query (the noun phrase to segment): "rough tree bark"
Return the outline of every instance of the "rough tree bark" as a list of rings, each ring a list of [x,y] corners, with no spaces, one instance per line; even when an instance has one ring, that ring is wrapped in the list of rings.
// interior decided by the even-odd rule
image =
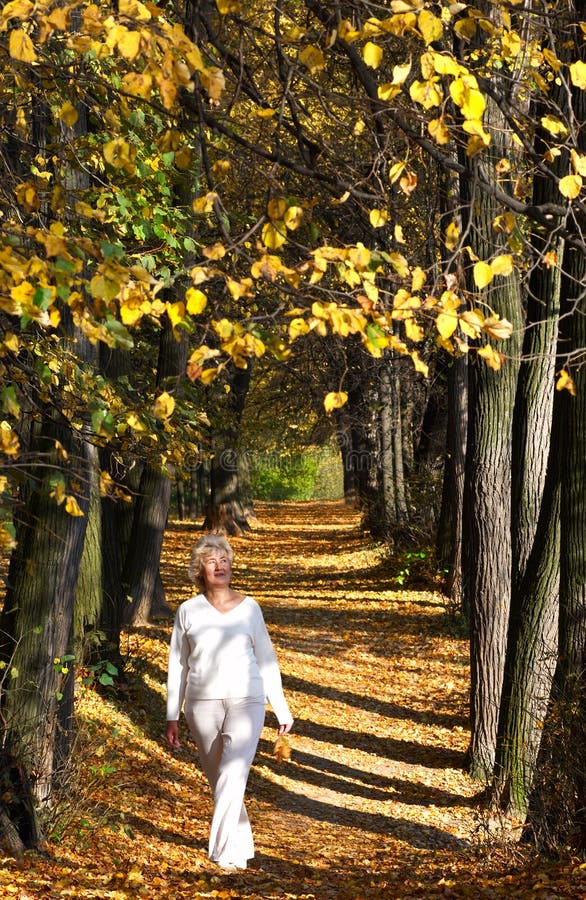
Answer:
[[[448,388],[446,443],[442,497],[436,544],[439,568],[447,570],[445,585],[446,594],[460,605],[463,601],[462,582],[463,515],[468,405],[468,361],[465,355],[452,360],[448,366],[447,382]],[[463,609],[464,614],[469,617],[470,609]]]
[[[252,372],[252,363],[245,369],[233,367],[230,377],[230,390],[223,408],[225,419],[221,422],[216,422],[213,428],[214,454],[211,465],[211,492],[210,501],[203,526],[205,530],[224,533],[231,536],[239,535],[251,530],[251,526],[254,516],[249,499],[246,495],[246,482],[241,469],[239,439],[240,424],[250,384]]]
[[[512,424],[520,347],[521,305],[518,277],[513,274],[500,284],[490,286],[489,306],[513,324],[513,335],[507,343],[507,361],[497,372],[480,360],[469,369],[470,381],[465,498],[463,577],[464,603],[471,609],[471,741],[469,751],[469,770],[473,777],[486,781],[491,777],[494,763],[510,604],[512,556],[510,500],[511,496]],[[486,260],[506,247],[506,241],[494,234],[493,222],[501,210],[493,198],[479,188],[474,176],[477,163],[474,158],[466,161],[472,178],[462,180],[463,221],[477,259]],[[498,180],[497,170],[501,159],[515,160],[515,154],[507,124],[496,102],[488,97],[485,115],[485,128],[491,132],[491,146],[483,157],[483,166]],[[484,298],[471,280],[470,292]],[[496,15],[487,3],[485,11],[489,19]],[[470,266],[465,274],[471,278]]]
[[[160,464],[154,465],[147,459],[142,472],[135,506],[132,526],[117,602],[123,611],[124,622],[138,625],[147,624],[152,609],[155,616],[172,615],[170,608],[166,609],[161,593],[162,582],[159,573],[160,557],[171,497],[171,478]],[[157,369],[157,388],[173,392],[184,373],[187,361],[188,343],[186,335],[176,337],[170,322],[165,320],[160,334],[159,353]],[[156,611],[152,606],[156,599],[157,603]]]

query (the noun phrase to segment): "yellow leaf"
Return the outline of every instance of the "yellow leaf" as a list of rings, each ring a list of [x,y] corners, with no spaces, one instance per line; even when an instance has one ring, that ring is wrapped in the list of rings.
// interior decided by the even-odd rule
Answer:
[[[445,245],[448,250],[452,251],[456,249],[458,245],[460,237],[460,233],[459,228],[456,222],[452,221],[446,228],[445,239]]]
[[[414,81],[411,85],[409,91],[411,98],[416,102],[420,104],[427,110],[440,105],[443,98],[441,88],[438,84],[438,79],[435,77],[426,81]]]
[[[254,285],[251,278],[244,278],[239,281],[231,278],[227,276],[226,283],[228,288],[233,298],[237,300],[242,297],[254,295]]]
[[[398,64],[393,67],[393,77],[392,81],[393,85],[402,85],[406,80],[411,70],[412,64],[410,59],[406,63]]]
[[[203,369],[199,378],[199,380],[205,385],[209,385],[216,376],[217,374],[217,369],[213,368]]]
[[[509,254],[505,254],[494,258],[490,264],[494,275],[500,275],[507,276],[511,274],[513,270],[513,257]]]
[[[271,220],[279,220],[283,218],[287,209],[287,201],[283,198],[274,198],[269,201],[267,205],[267,214]]]
[[[408,196],[412,193],[415,189],[417,185],[417,175],[411,171],[407,171],[401,178],[399,182],[401,190]]]
[[[192,204],[192,207],[195,213],[199,214],[210,213],[213,209],[214,203],[218,196],[216,192],[208,192],[207,194],[194,200]]]
[[[415,370],[420,373],[427,377],[429,372],[429,368],[427,364],[421,359],[417,351],[413,351],[409,354],[414,364]]]
[[[384,226],[388,220],[389,216],[387,210],[372,209],[369,215],[370,223],[373,228],[379,228]]]
[[[153,411],[156,418],[162,420],[170,418],[175,408],[175,399],[167,392],[162,392],[155,400]]]
[[[17,455],[20,448],[19,439],[7,421],[3,420],[0,424],[0,451],[7,455]]]
[[[299,317],[297,317],[292,319],[289,325],[289,338],[291,342],[301,335],[305,334],[309,331],[309,327],[304,319]]]
[[[432,137],[438,144],[443,145],[449,142],[450,138],[450,134],[444,118],[442,115],[442,117],[430,120],[427,127],[429,132]]]
[[[480,120],[486,108],[486,101],[477,84],[476,78],[471,75],[464,75],[455,79],[450,85],[449,91],[452,98],[461,111],[465,119]]]
[[[223,258],[226,254],[226,250],[224,246],[221,242],[217,242],[209,247],[205,247],[202,251],[202,255],[206,258],[212,260],[218,260]]]
[[[491,138],[490,133],[486,132],[480,120],[472,119],[468,119],[463,124],[463,130],[467,133],[478,138],[479,145],[488,146],[491,142]]]
[[[73,495],[67,495],[65,506],[65,511],[70,515],[74,517],[83,517],[84,514],[79,505],[76,499]]]
[[[460,318],[460,329],[465,335],[473,339],[478,337],[482,329],[484,322],[484,315],[480,310],[474,309],[476,310],[467,310],[463,312]]]
[[[374,69],[377,69],[382,61],[383,57],[383,50],[378,44],[368,41],[363,48],[363,59],[366,65]]]
[[[334,409],[341,408],[347,401],[348,397],[347,392],[329,392],[324,399],[324,406],[327,413],[331,413]]]
[[[504,357],[489,344],[487,344],[477,350],[478,355],[483,358],[489,367],[496,371],[500,370]]]
[[[299,55],[299,60],[309,71],[313,75],[325,68],[325,59],[321,49],[313,45],[308,45]]]
[[[135,326],[144,314],[144,310],[141,307],[141,303],[129,302],[120,302],[120,319],[124,325]]]
[[[165,310],[171,323],[173,329],[184,320],[185,312],[185,304],[180,301],[172,303],[168,301],[165,305]]]
[[[454,22],[454,31],[457,36],[467,41],[473,38],[476,33],[477,27],[475,19],[470,16]]]
[[[20,342],[18,336],[11,332],[7,332],[3,339],[3,345],[8,349],[14,353],[18,352],[20,346]]]
[[[396,242],[402,244],[406,243],[404,238],[403,229],[401,225],[397,224],[394,228],[394,237]]]
[[[551,115],[541,117],[541,125],[554,136],[559,135],[562,137],[566,137],[568,133],[568,130],[566,126],[561,120],[556,117]]]
[[[34,8],[34,4],[28,0],[12,0],[4,5],[0,14],[2,19],[3,19],[7,22],[14,18],[18,18],[24,20],[28,20]]]
[[[113,140],[103,145],[103,154],[106,162],[116,169],[134,170],[134,161],[136,157],[136,148],[120,137]]]
[[[558,379],[556,383],[556,390],[559,391],[566,389],[572,396],[576,396],[576,391],[575,384],[572,378],[569,373],[565,370],[561,370]]]
[[[23,29],[15,29],[10,32],[9,43],[9,53],[12,58],[27,63],[31,63],[37,61],[37,55],[32,41],[28,34]]]
[[[515,31],[505,31],[502,36],[502,45],[501,43],[504,58],[508,60],[515,59],[519,54],[523,45],[520,37]]]
[[[187,303],[187,312],[191,315],[199,315],[205,308],[207,304],[207,297],[203,292],[195,288],[191,287],[186,292],[185,296]]]
[[[570,174],[560,179],[559,184],[560,193],[568,199],[572,200],[578,197],[581,191],[583,183],[583,180],[581,176],[577,174]]]
[[[261,234],[262,240],[265,246],[272,250],[275,250],[282,246],[286,241],[286,226],[282,223],[267,222],[263,227]],[[281,229],[277,228],[277,224],[281,224]]]
[[[465,71],[462,65],[452,56],[445,53],[441,53],[433,51],[428,53],[431,58],[435,72],[440,75],[444,75],[457,76],[463,74]]]
[[[572,149],[570,154],[573,168],[575,173],[582,176],[586,176],[586,156],[580,155],[573,149]]]
[[[175,153],[174,163],[177,168],[182,171],[186,171],[190,166],[193,156],[192,150],[188,147],[183,147]]]
[[[498,315],[494,314],[495,315],[485,318],[483,325],[483,330],[492,338],[499,340],[507,339],[511,336],[513,328],[512,324],[507,319],[501,319]]]
[[[406,337],[413,342],[418,343],[423,340],[424,334],[423,328],[412,318],[406,318],[404,324]]]
[[[378,86],[377,92],[379,99],[388,102],[401,93],[401,85],[395,84],[388,82]]]
[[[273,746],[273,755],[276,757],[278,762],[282,762],[284,760],[289,760],[291,757],[291,745],[289,739],[285,736],[280,735],[276,740]]]
[[[34,211],[40,209],[40,199],[35,185],[30,182],[23,182],[17,186],[15,192],[18,203],[22,204],[27,211]]]
[[[549,269],[553,267],[558,265],[559,259],[557,252],[553,251],[548,251],[543,255],[542,259],[542,263]]]
[[[78,111],[70,101],[66,101],[60,109],[58,113],[58,117],[67,127],[72,128],[78,120]]]
[[[213,322],[213,327],[221,341],[225,342],[231,337],[234,331],[234,326],[226,318]]]
[[[0,525],[0,548],[4,550],[8,550],[12,549],[16,547],[16,542],[13,536],[7,529],[5,525]]]
[[[211,100],[219,100],[225,87],[225,78],[222,70],[217,67],[211,67],[200,70],[200,78]]]
[[[573,84],[577,87],[583,90],[586,90],[586,62],[579,60],[570,65],[570,77]]]
[[[297,229],[301,223],[304,215],[303,210],[300,206],[292,206],[285,210],[283,217],[283,222],[284,220],[287,229],[293,231]]]
[[[442,21],[427,9],[422,9],[418,17],[418,28],[427,46],[428,45],[443,38],[443,25]]]
[[[224,15],[229,14],[236,14],[240,12],[240,0],[216,0],[216,5],[220,14]]]
[[[118,10],[121,16],[127,17],[135,21],[146,22],[151,19],[151,14],[148,8],[139,0],[119,0],[118,6]]]
[[[406,167],[406,163],[402,161],[392,164],[389,170],[389,179],[392,184],[397,181]]]
[[[389,256],[389,261],[394,269],[400,277],[405,278],[409,276],[409,266],[405,257],[401,254],[397,252],[392,252]]]
[[[490,265],[483,261],[479,261],[474,266],[473,273],[474,281],[477,287],[481,289],[487,286],[493,280],[493,271]]]
[[[129,61],[135,60],[139,54],[141,37],[140,32],[136,31],[132,31],[125,29],[125,33],[121,35],[121,36],[117,43],[117,47],[118,51],[123,58]]]
[[[436,327],[441,337],[447,339],[453,334],[458,326],[459,321],[457,313],[451,312],[440,312],[436,319]]]
[[[416,293],[422,288],[426,281],[427,277],[424,271],[418,266],[413,269],[412,276],[412,280],[411,289],[412,293]]]
[[[133,413],[129,413],[126,417],[126,421],[129,427],[134,431],[141,432],[145,432],[148,430],[146,424],[141,420],[137,414]]]

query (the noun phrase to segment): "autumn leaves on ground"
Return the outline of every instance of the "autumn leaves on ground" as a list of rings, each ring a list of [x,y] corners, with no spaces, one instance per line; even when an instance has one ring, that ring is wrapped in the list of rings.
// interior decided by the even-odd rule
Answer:
[[[404,589],[397,570],[360,530],[356,512],[338,503],[260,504],[255,532],[235,541],[235,584],[260,601],[279,656],[286,692],[296,718],[289,761],[273,756],[274,721],[269,713],[249,783],[247,802],[255,833],[257,857],[246,873],[224,874],[206,859],[206,840],[212,802],[192,744],[185,733],[182,750],[170,753],[163,740],[166,651],[171,622],[134,630],[126,638],[130,664],[126,694],[122,702],[79,686],[80,762],[68,788],[75,791],[75,805],[68,807],[66,794],[56,817],[65,834],[53,834],[45,854],[30,854],[20,863],[4,858],[0,867],[0,896],[26,898],[209,898],[342,898],[348,900],[406,897],[585,897],[586,874],[579,864],[536,869],[522,853],[487,840],[484,816],[473,799],[477,789],[461,770],[467,742],[467,645],[439,591]],[[194,524],[171,522],[166,535],[162,573],[172,607],[190,595],[185,562],[199,531]]]

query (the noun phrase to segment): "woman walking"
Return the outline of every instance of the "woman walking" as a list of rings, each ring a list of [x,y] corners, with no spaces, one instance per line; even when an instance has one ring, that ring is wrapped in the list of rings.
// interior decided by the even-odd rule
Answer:
[[[167,688],[167,740],[172,747],[179,747],[178,722],[182,707],[190,731],[197,745],[201,764],[214,795],[214,808],[209,837],[209,857],[226,870],[243,869],[254,855],[253,835],[244,802],[246,784],[264,721],[266,699],[270,702],[279,723],[278,733],[282,736],[291,730],[293,719],[283,693],[279,667],[260,607],[251,597],[233,590],[231,586],[233,551],[227,540],[220,535],[207,535],[196,542],[192,551],[188,574],[201,592],[180,605],[177,611],[170,643]]]

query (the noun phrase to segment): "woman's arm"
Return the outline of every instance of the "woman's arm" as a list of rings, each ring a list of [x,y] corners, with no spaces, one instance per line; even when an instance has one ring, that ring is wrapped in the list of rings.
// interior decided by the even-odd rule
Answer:
[[[168,742],[173,748],[177,748],[181,747],[178,734],[178,721],[176,720],[171,721],[167,721],[166,730],[166,737]]]
[[[167,684],[167,712],[166,717],[168,722],[178,721],[185,693],[188,670],[189,647],[184,629],[182,612],[180,607],[176,614],[169,649]]]
[[[279,734],[287,734],[291,729],[294,720],[283,692],[281,675],[275,651],[266,626],[260,606],[255,601],[254,635],[254,652],[262,678],[267,698],[279,722]]]

